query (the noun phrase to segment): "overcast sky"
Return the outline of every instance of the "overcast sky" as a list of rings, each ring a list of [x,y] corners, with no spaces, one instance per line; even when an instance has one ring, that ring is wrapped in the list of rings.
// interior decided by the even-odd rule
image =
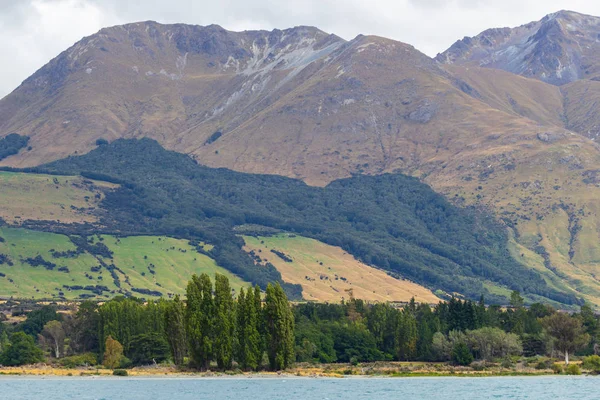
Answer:
[[[56,55],[83,37],[94,33],[102,27],[137,21],[152,20],[164,23],[180,22],[201,25],[218,24],[230,30],[286,28],[299,25],[311,25],[349,40],[359,34],[376,34],[412,44],[418,49],[431,56],[446,49],[455,41],[465,36],[473,36],[485,29],[493,27],[515,26],[541,19],[544,15],[563,9],[600,16],[600,1],[594,0],[335,0],[0,0],[0,94],[1,98],[18,86],[21,82]]]

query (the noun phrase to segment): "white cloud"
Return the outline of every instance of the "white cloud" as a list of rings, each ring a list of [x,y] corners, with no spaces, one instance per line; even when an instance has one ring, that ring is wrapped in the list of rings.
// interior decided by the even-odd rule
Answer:
[[[491,27],[514,26],[541,19],[545,15],[565,8],[594,15],[600,15],[600,2],[585,0],[506,0],[500,1],[478,0],[327,0],[159,0],[149,1],[127,0],[0,0],[0,52],[3,56],[0,65],[0,97],[7,93],[52,58],[81,38],[94,33],[104,26],[144,20],[154,20],[165,23],[179,22],[203,25],[218,24],[230,30],[285,28],[300,25],[311,25],[349,40],[359,34],[376,34],[409,43],[430,56],[444,50],[457,40],[465,36],[471,36]]]

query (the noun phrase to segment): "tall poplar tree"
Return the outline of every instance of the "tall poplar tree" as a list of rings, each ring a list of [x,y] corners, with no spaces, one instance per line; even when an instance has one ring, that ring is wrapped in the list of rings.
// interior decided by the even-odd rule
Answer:
[[[247,368],[247,362],[246,357],[247,357],[245,328],[247,323],[247,319],[245,307],[246,307],[246,295],[243,287],[241,288],[236,303],[236,325],[235,356],[236,360],[243,370]]]
[[[294,318],[287,297],[278,282],[275,286],[267,285],[264,314],[266,331],[266,342],[270,368],[273,370],[280,370],[288,368],[293,363],[294,357]]]
[[[204,370],[209,368],[213,353],[212,341],[213,335],[214,306],[211,280],[207,274],[201,274],[200,277],[194,275],[188,285],[187,289],[186,328],[190,353],[192,359],[196,366]]]
[[[187,351],[187,343],[185,323],[185,311],[183,302],[181,302],[179,295],[175,295],[174,301],[168,303],[165,313],[165,333],[175,365],[179,366],[183,365],[185,355]]]
[[[262,312],[261,297],[260,287],[256,286],[253,294],[251,287],[246,298],[245,311],[247,318],[245,328],[246,345],[247,351],[246,368],[253,370],[257,370],[260,366],[262,360],[263,348],[263,339],[260,332]]]
[[[230,369],[232,365],[233,355],[233,347],[235,322],[234,303],[229,279],[225,276],[220,274],[216,274],[215,279],[215,288],[214,307],[215,313],[214,326],[213,350],[219,369]]]

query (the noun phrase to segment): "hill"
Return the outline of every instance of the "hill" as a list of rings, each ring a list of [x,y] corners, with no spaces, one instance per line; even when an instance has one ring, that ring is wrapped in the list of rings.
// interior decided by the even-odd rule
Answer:
[[[270,262],[280,271],[284,280],[302,286],[302,295],[304,299],[325,302],[338,302],[344,300],[349,300],[351,296],[368,301],[408,302],[412,297],[418,302],[437,303],[441,300],[429,290],[410,281],[395,278],[391,274],[364,264],[339,248],[322,243],[318,241],[289,234],[281,234],[272,236],[244,236],[245,245],[244,250],[251,252],[262,263]]]
[[[117,185],[106,182],[90,180],[77,176],[58,176],[26,174],[0,171],[0,183],[1,197],[3,205],[0,209],[0,218],[13,225],[27,224],[36,220],[51,221],[62,223],[90,223],[98,221],[99,212],[98,205],[103,199],[106,192],[115,189]]]
[[[248,280],[263,285],[268,281],[281,280],[279,272],[272,266],[266,268],[258,265],[242,251],[243,241],[236,236],[244,231],[237,227],[252,224],[297,233],[343,249],[365,263],[395,272],[401,276],[433,289],[462,293],[474,299],[487,292],[482,283],[483,279],[530,294],[543,296],[564,302],[577,302],[572,291],[558,291],[549,288],[537,273],[529,270],[509,255],[505,230],[484,213],[458,208],[417,180],[401,174],[389,174],[378,176],[359,176],[334,182],[324,188],[308,186],[300,181],[271,175],[254,175],[201,166],[187,156],[165,150],[151,139],[137,140],[118,140],[79,157],[72,157],[46,165],[35,172],[74,174],[121,183],[119,189],[108,193],[102,204],[109,211],[100,222],[112,231],[172,235],[199,239],[215,246],[208,254],[220,265]],[[298,286],[291,285],[288,290],[300,290]]]
[[[71,299],[105,299],[121,294],[146,298],[171,297],[175,294],[184,294],[187,283],[192,274],[209,273],[220,273],[228,276],[233,288],[237,290],[249,284],[219,266],[208,256],[200,253],[185,240],[156,236],[116,237],[108,235],[99,235],[87,237],[69,236],[48,232],[41,232],[18,228],[0,227],[0,298]]]

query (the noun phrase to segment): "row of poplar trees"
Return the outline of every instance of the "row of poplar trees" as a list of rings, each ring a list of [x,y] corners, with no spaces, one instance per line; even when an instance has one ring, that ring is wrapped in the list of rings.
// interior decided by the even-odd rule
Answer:
[[[294,362],[294,317],[285,292],[279,284],[267,285],[266,294],[263,303],[260,287],[244,289],[234,298],[228,277],[216,273],[214,288],[209,275],[193,276],[186,289],[187,301],[185,305],[178,297],[167,305],[165,312],[165,329],[174,362],[181,366],[187,353],[191,366],[204,370],[208,369],[213,361],[222,370],[231,369],[234,361],[244,370],[256,370],[262,367],[265,353],[271,370],[280,370],[288,368]]]

